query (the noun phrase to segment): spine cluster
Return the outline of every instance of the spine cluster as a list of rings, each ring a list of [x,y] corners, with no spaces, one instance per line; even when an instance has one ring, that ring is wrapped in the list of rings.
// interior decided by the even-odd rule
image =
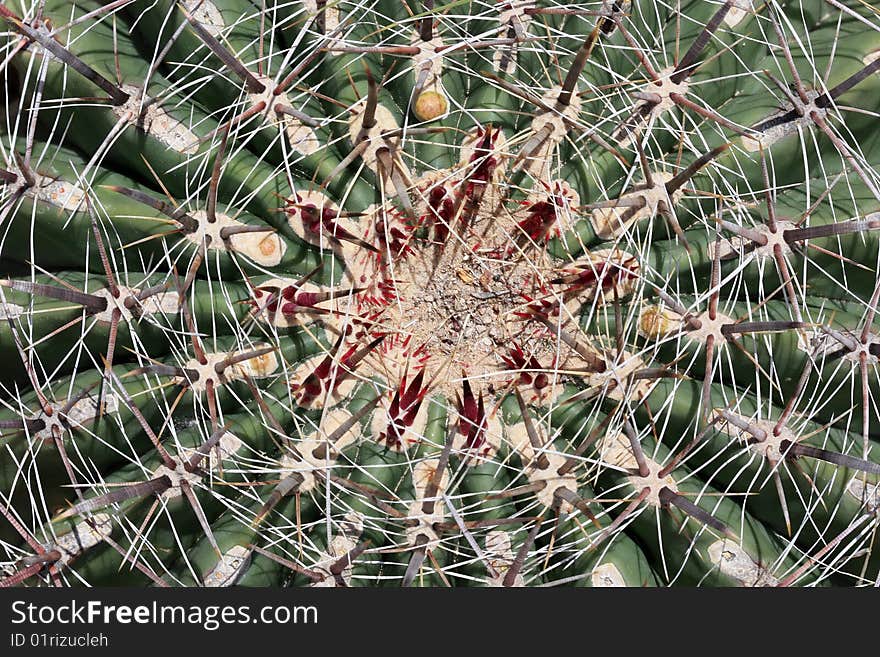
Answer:
[[[25,0],[0,6],[3,29],[0,192],[0,585],[323,586],[860,586],[880,583],[880,550],[875,545],[880,504],[880,332],[874,321],[880,299],[880,132],[880,21],[865,3],[854,0],[476,1],[439,4],[431,0]]]

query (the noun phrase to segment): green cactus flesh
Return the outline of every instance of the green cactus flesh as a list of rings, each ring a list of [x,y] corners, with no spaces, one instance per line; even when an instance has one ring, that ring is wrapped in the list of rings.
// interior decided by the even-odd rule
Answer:
[[[880,583],[877,510],[880,505],[880,328],[875,328],[880,267],[880,21],[863,1],[712,1],[404,0],[23,0],[0,7],[4,24],[0,254],[0,586],[859,586]]]

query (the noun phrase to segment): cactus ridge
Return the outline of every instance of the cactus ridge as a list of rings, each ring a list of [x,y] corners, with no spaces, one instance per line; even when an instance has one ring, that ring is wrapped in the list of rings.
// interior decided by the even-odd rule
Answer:
[[[866,586],[880,584],[880,550],[874,547],[880,504],[880,329],[874,324],[880,297],[880,20],[858,0],[589,0],[468,0],[441,5],[431,0],[21,0],[0,6],[3,29],[0,194],[0,586]]]

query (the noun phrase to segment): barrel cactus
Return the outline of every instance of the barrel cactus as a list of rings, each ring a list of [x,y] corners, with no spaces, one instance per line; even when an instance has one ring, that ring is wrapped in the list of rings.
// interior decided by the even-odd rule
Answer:
[[[878,406],[880,219],[880,19],[858,0],[496,1],[370,0],[19,0],[0,6],[4,27],[0,279],[0,583],[4,586],[858,586],[879,583],[880,417]]]

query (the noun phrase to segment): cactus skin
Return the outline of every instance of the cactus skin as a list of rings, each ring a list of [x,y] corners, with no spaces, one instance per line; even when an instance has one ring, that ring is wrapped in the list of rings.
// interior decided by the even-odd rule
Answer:
[[[0,7],[4,28],[0,246],[0,586],[864,586],[879,582],[880,428],[878,402],[880,222],[880,40],[876,17],[860,2],[598,0],[579,4],[534,0],[491,2],[250,0],[29,0]]]

